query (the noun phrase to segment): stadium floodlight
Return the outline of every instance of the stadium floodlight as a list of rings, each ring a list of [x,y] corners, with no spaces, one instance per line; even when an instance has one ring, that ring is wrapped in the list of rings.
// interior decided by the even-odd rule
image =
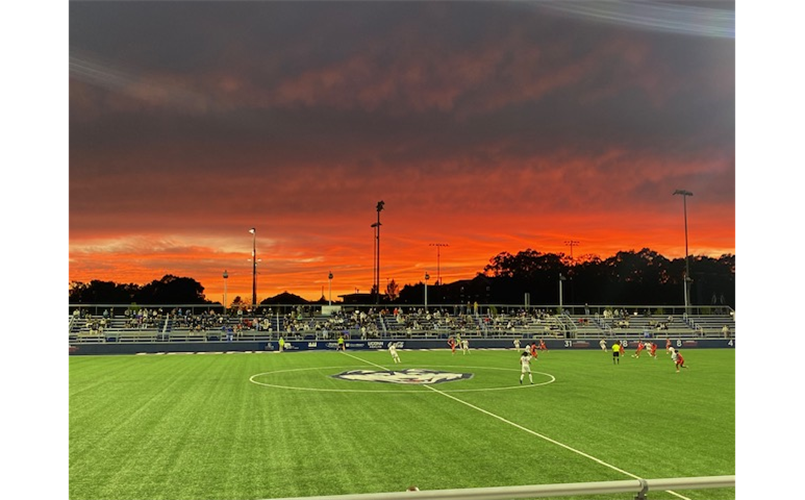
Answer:
[[[428,298],[427,291],[428,281],[430,277],[429,273],[426,271],[424,275],[424,307],[426,312],[427,312],[428,306]]]
[[[376,304],[379,304],[380,296],[380,235],[380,213],[384,208],[384,201],[380,200],[376,205],[377,217],[377,222],[371,225],[375,230],[375,265],[374,282],[375,298]]]
[[[253,236],[253,246],[252,257],[253,269],[252,300],[252,304],[253,310],[256,310],[256,299],[257,295],[256,290],[256,253],[256,228],[252,227],[249,231]]]
[[[433,246],[437,247],[437,277],[436,284],[441,286],[440,263],[440,248],[450,246],[446,243],[430,243],[429,246]]]
[[[227,283],[228,275],[227,270],[224,270],[223,275],[224,284],[223,303],[224,314],[226,315],[228,309],[227,306]]]
[[[690,277],[689,262],[688,239],[688,230],[686,204],[686,198],[694,194],[688,190],[678,189],[674,191],[673,195],[681,195],[683,199],[684,228],[685,236],[685,272],[683,278],[685,315],[689,314],[690,300],[690,284],[692,280]]]
[[[332,285],[333,273],[330,271],[328,275],[329,284],[328,293],[328,305],[332,305]]]
[[[574,259],[573,258],[573,247],[579,245],[579,241],[575,240],[566,240],[564,243],[565,245],[570,246],[570,255],[571,263]]]

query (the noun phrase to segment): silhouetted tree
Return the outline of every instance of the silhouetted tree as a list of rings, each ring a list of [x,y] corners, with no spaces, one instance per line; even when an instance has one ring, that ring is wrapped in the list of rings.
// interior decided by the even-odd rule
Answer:
[[[88,283],[78,282],[74,282],[70,283],[69,304],[128,304],[132,302],[134,296],[138,289],[138,286],[133,284],[119,284],[109,281],[93,280]]]
[[[182,277],[178,277],[171,275],[166,275],[159,280],[155,280],[141,288],[135,296],[133,301],[139,304],[202,304],[209,303],[204,296],[204,287],[192,278]]]
[[[393,279],[388,282],[385,293],[387,300],[392,302],[396,300],[399,296],[400,291],[399,286],[394,279]]]
[[[530,249],[514,254],[502,252],[490,259],[489,264],[472,279],[428,287],[428,305],[476,302],[480,304],[523,304],[524,294],[529,292],[531,305],[549,305],[558,303],[558,282],[560,274],[568,277],[564,284],[564,304],[633,305],[683,304],[684,257],[670,260],[650,249],[644,248],[639,251],[622,251],[606,259],[587,254],[571,260],[560,254],[546,254]],[[132,284],[125,285],[96,280],[89,283],[70,282],[69,302],[76,304],[205,304],[204,288],[193,279],[167,275],[142,287]],[[726,254],[716,259],[704,256],[691,256],[689,262],[692,277],[691,304],[703,306],[735,306],[735,255]],[[422,304],[424,300],[424,284],[406,285],[400,290],[398,284],[391,280],[382,301],[403,304]],[[293,303],[303,304],[308,302],[297,295],[286,293],[264,300],[261,304]],[[238,295],[232,302],[233,309],[250,307]]]

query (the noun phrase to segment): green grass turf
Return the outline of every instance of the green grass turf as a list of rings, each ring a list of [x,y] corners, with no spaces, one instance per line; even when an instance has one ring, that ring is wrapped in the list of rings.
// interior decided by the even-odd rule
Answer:
[[[535,385],[519,386],[519,353],[512,350],[475,350],[466,355],[448,351],[400,351],[402,364],[395,366],[386,351],[255,353],[70,357],[69,434],[69,490],[71,499],[247,499],[399,491],[414,483],[421,489],[444,489],[633,479],[729,475],[735,474],[735,351],[686,349],[687,369],[677,375],[667,353],[658,350],[658,359],[626,357],[615,367],[609,352],[549,350],[532,363]],[[334,379],[330,375],[354,369],[375,370],[380,368],[426,368],[474,374],[471,379],[424,387]],[[735,489],[675,491],[688,499],[735,498]],[[667,492],[651,492],[651,500],[680,498]],[[624,494],[589,497],[594,499],[627,498]]]

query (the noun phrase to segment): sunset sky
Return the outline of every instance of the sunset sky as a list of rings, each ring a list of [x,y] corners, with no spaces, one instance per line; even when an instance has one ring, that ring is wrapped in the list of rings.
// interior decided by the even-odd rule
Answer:
[[[497,253],[527,250],[607,258],[619,251],[649,248],[673,259],[685,256],[683,199],[672,192],[686,189],[689,250],[692,255],[736,254],[735,11],[732,2],[207,2],[69,2],[69,280],[146,284],[167,274],[194,278],[204,286],[208,300],[222,301],[226,269],[228,298],[251,299],[253,226],[256,231],[258,301],[288,290],[313,301],[328,293],[328,272],[333,272],[332,296],[370,290],[373,280],[375,206],[382,200],[380,243],[381,288],[392,279],[401,285],[422,282],[425,271],[448,282],[475,276]]]

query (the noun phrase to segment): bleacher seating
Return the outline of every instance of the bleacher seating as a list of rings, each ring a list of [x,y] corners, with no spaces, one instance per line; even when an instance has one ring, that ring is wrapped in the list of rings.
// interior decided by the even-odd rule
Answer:
[[[70,342],[187,342],[234,341],[259,341],[276,340],[281,335],[290,340],[329,340],[345,334],[354,339],[399,338],[444,338],[458,334],[465,337],[488,338],[514,337],[523,338],[673,338],[722,337],[725,324],[730,338],[736,336],[734,315],[717,314],[677,315],[648,314],[556,314],[540,310],[513,309],[500,314],[460,312],[457,308],[408,308],[381,313],[371,309],[331,315],[271,314],[255,317],[209,313],[189,314],[164,313],[159,309],[141,314],[70,314],[68,332]]]

